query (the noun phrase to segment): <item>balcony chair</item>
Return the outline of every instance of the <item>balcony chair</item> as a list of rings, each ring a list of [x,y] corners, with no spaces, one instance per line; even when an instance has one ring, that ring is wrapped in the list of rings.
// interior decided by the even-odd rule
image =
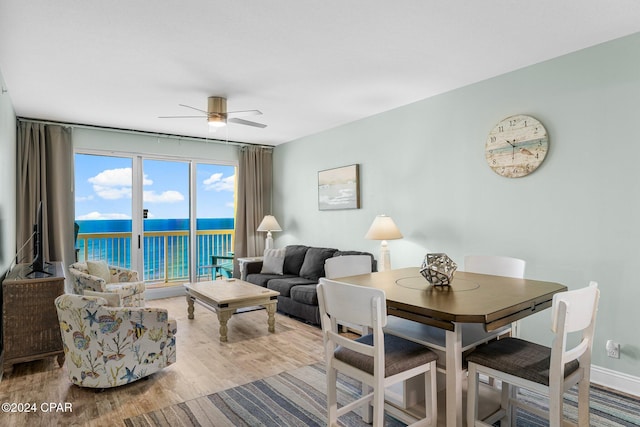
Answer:
[[[426,418],[418,420],[390,406],[386,408],[396,417],[408,423],[437,426],[436,354],[425,347],[398,337],[384,334],[382,329],[385,325],[387,320],[385,293],[381,290],[342,283],[321,277],[317,288],[325,353],[327,377],[327,395],[328,425],[337,425],[337,418],[364,404],[363,420],[370,423],[373,414],[373,427],[383,427],[385,404],[385,388],[424,373],[425,400]],[[337,371],[362,382],[362,395],[338,409],[337,403]],[[342,321],[372,328],[373,333],[353,340],[339,334],[337,324]]]
[[[110,306],[140,307],[144,306],[144,296],[145,286],[144,282],[138,279],[138,274],[136,271],[108,265],[102,261],[88,261],[84,263],[77,262],[69,266],[69,270],[73,283],[74,292],[79,295],[99,296],[105,298]]]
[[[467,425],[475,427],[480,426],[490,426],[500,419],[500,426],[508,426],[515,422],[515,407],[525,407],[529,411],[549,419],[550,427],[560,427],[563,423],[563,393],[574,385],[578,384],[578,426],[589,426],[589,395],[592,341],[594,332],[599,296],[599,291],[596,282],[591,282],[589,286],[581,289],[554,294],[552,304],[551,329],[555,336],[551,348],[517,338],[509,337],[479,346],[466,357],[469,364],[467,407]],[[485,420],[478,420],[478,396],[479,388],[478,377],[481,373],[502,381],[503,390],[501,408]],[[544,411],[528,406],[516,399],[516,387],[526,388],[535,392],[548,395],[549,399],[549,411]],[[577,333],[581,336],[577,345],[573,346],[566,340],[569,333]]]
[[[129,383],[155,373],[176,361],[175,335],[177,327],[175,320],[168,318],[167,310],[158,308],[128,307],[110,307],[104,298],[69,294],[64,294],[55,299],[65,355],[66,368],[71,382],[81,387],[100,388],[109,388]]]

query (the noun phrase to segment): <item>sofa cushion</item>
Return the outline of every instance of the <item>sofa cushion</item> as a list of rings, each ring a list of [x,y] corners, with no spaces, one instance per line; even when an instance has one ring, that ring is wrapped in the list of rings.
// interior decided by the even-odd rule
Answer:
[[[111,276],[110,272],[109,267],[105,261],[94,261],[88,260],[86,263],[89,274],[98,277],[102,279],[107,283],[111,283]]]
[[[325,260],[333,256],[337,249],[327,248],[322,248],[310,247],[307,251],[305,255],[304,261],[300,269],[299,276],[311,280],[318,281],[320,277],[325,277],[324,264]]]
[[[268,281],[267,286],[268,289],[274,290],[279,292],[281,296],[290,297],[290,292],[292,288],[302,285],[307,285],[311,284],[316,285],[316,282],[306,279],[299,277],[292,277],[288,278],[275,278]]]
[[[292,275],[299,276],[300,269],[304,261],[305,255],[309,247],[302,245],[290,245],[285,248],[285,258],[283,268],[283,273],[288,275]]]
[[[367,255],[371,257],[372,265],[372,272],[376,272],[377,270],[377,262],[372,254],[368,252],[356,251],[338,251],[333,255],[335,256],[356,255]]]
[[[317,291],[316,292],[317,284],[311,284],[309,285],[299,285],[291,288],[290,293],[291,299],[300,303],[317,306],[318,302]]]
[[[285,249],[283,248],[281,249],[265,249],[264,253],[262,269],[260,274],[273,274],[282,275],[285,256]]]
[[[275,279],[292,278],[298,278],[294,275],[286,275],[264,274],[248,274],[245,280],[253,284],[264,287],[267,287],[267,283],[271,280]]]

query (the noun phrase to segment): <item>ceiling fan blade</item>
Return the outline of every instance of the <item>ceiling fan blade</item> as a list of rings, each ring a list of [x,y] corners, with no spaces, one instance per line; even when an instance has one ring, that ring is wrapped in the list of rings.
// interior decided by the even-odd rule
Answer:
[[[245,120],[237,118],[231,118],[226,121],[232,123],[246,125],[260,128],[264,128],[268,126],[267,125],[255,122]]]
[[[240,117],[256,115],[260,115],[264,114],[261,111],[257,110],[246,110],[242,111],[235,111],[227,112],[227,117]]]
[[[161,119],[168,118],[197,118],[201,119],[203,118],[207,118],[207,116],[160,116],[157,118],[163,118]]]
[[[208,112],[204,110],[199,109],[194,107],[182,104],[178,104],[179,106],[192,109],[203,113],[208,115]]]

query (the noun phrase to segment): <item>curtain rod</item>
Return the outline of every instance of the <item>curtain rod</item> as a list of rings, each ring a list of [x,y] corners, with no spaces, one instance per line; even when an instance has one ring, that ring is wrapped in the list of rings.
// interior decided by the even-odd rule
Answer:
[[[172,134],[156,133],[131,129],[117,128],[83,124],[41,120],[22,117],[17,117],[17,121],[30,122],[48,125],[56,125],[74,128],[93,130],[103,130],[138,135],[157,137],[180,140],[213,143],[242,146],[257,146],[262,148],[273,149],[273,146],[224,140],[184,136]]]

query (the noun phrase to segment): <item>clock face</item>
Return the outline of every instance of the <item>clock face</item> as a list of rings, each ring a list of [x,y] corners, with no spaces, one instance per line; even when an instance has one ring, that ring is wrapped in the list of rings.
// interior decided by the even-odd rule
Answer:
[[[486,160],[493,171],[502,176],[511,178],[522,177],[531,173],[538,168],[546,156],[548,149],[548,136],[545,128],[537,119],[526,115],[514,115],[499,122],[491,131],[488,136],[485,147]]]

